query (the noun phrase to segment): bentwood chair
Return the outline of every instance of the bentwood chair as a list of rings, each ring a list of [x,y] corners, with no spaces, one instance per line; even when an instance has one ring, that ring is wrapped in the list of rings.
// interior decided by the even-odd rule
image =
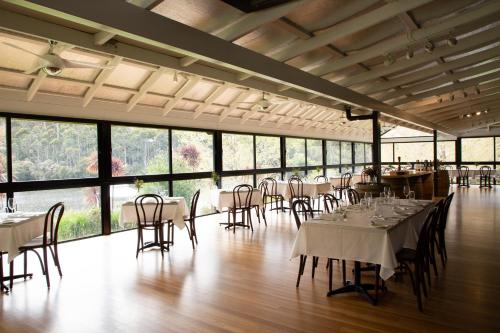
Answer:
[[[323,175],[319,175],[314,178],[314,182],[316,183],[323,184],[327,184],[329,183],[329,179],[325,176]],[[318,200],[318,211],[320,211],[321,202],[321,198],[328,193],[318,193],[318,194],[317,198],[314,199],[313,200],[313,210],[314,208],[316,199]]]
[[[359,192],[354,189],[350,188],[348,189],[347,190],[347,196],[350,204],[352,205],[359,204],[360,200],[360,196]]]
[[[270,177],[267,178],[263,179],[259,185],[259,189],[260,189],[263,196],[264,207],[263,209],[265,212],[268,202],[271,206],[271,210],[276,210],[276,213],[278,213],[280,209],[283,213],[284,207],[283,205],[284,199],[282,195],[278,193],[277,189],[278,187],[277,179]],[[275,203],[275,208],[273,208],[273,203]]]
[[[342,199],[343,192],[350,188],[350,182],[352,178],[352,174],[347,172],[347,173],[342,174],[341,177],[340,185],[338,186],[334,186],[333,189],[334,191],[339,193],[339,199]]]
[[[309,205],[311,204],[311,200],[310,196],[306,195],[304,195],[304,191],[303,189],[304,185],[302,181],[299,177],[291,177],[288,182],[289,188],[289,192],[290,196],[289,203],[292,207],[294,200],[303,200],[307,201]]]
[[[418,308],[421,311],[423,311],[422,303],[421,288],[427,298],[427,289],[425,280],[426,264],[427,256],[429,247],[428,234],[428,227],[432,220],[435,219],[436,213],[436,209],[434,207],[428,215],[423,225],[420,230],[416,249],[403,248],[395,254],[401,269],[405,269],[409,274],[414,294],[416,295]],[[410,265],[413,265],[413,271],[411,270]]]
[[[480,188],[485,187],[491,188],[491,167],[489,166],[481,166],[480,169]]]
[[[339,207],[339,203],[337,198],[332,194],[328,194],[330,193],[323,195],[324,205],[324,207],[327,213],[333,212],[335,209]]]
[[[241,184],[234,187],[233,192],[233,205],[228,210],[228,225],[226,229],[233,227],[233,232],[234,234],[237,226],[246,227],[246,228],[250,227],[253,233],[253,227],[251,217],[251,211],[253,207],[251,203],[252,202],[253,186],[246,184]],[[240,213],[242,218],[241,222],[237,222],[237,214]],[[247,218],[248,223],[244,222]],[[233,221],[231,224],[231,215]]]
[[[440,254],[443,267],[446,265],[447,257],[446,247],[445,240],[445,233],[447,222],[449,210],[451,204],[454,196],[454,191],[445,199],[444,204],[443,212],[440,216],[439,222],[438,222],[436,230],[438,238],[437,247],[439,255]]]
[[[459,177],[458,178],[458,187],[470,187],[469,180],[469,167],[465,166],[460,166],[458,170]]]
[[[198,244],[196,229],[195,222],[197,207],[197,205],[200,193],[199,189],[193,196],[191,202],[191,206],[190,213],[189,217],[184,220],[188,233],[190,239],[192,244],[193,250],[195,247],[195,243]]]
[[[52,206],[48,211],[45,217],[43,233],[40,237],[35,238],[19,248],[20,253],[24,253],[24,276],[27,276],[27,254],[29,250],[36,254],[40,262],[43,274],[45,275],[47,286],[50,289],[50,282],[48,264],[48,251],[50,251],[56,267],[58,268],[59,276],[62,277],[62,273],[58,253],[58,231],[60,222],[64,212],[64,204],[60,202]],[[10,284],[11,290],[13,283],[13,262],[11,262],[11,277]],[[42,249],[42,256],[39,254],[38,249]]]
[[[168,251],[169,249],[170,239],[164,240],[164,233],[163,229],[164,223],[162,216],[163,216],[163,206],[164,202],[162,196],[155,194],[144,194],[139,196],[135,200],[135,206],[137,218],[137,225],[138,237],[136,251],[136,258],[138,257],[139,251],[144,251],[144,249],[154,246],[159,246],[161,251],[162,259],[164,255],[164,250]],[[144,242],[144,230],[150,230],[154,231],[154,242]],[[167,233],[167,237],[171,236],[169,230]],[[168,247],[164,247],[166,243]]]

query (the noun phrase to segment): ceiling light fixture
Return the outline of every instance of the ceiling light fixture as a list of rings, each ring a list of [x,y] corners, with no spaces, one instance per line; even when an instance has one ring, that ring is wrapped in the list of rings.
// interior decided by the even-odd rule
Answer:
[[[473,116],[469,113],[470,114],[466,114],[466,117],[469,118]]]
[[[409,59],[413,58],[414,54],[413,50],[409,47],[408,46],[407,51],[405,56],[407,60],[411,60]]]
[[[424,50],[428,53],[432,53],[435,47],[433,43],[434,42],[432,42],[428,40],[425,44],[424,46]]]
[[[447,41],[448,46],[453,47],[457,45],[458,41],[454,36],[450,33],[448,38]]]
[[[481,92],[480,91],[479,87],[477,86],[476,85],[475,90],[476,94],[479,95],[480,95]]]
[[[393,64],[395,61],[395,60],[392,54],[391,53],[387,53],[386,55],[385,53],[385,57],[384,64],[385,66],[389,66]]]
[[[485,109],[484,112],[486,115],[487,113],[488,115],[489,109]]]
[[[481,115],[481,111],[477,111],[475,114],[478,116]]]

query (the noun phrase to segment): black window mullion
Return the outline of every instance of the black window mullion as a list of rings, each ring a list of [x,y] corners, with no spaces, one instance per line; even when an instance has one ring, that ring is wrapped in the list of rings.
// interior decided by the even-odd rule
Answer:
[[[7,179],[7,184],[11,185],[13,180],[13,168],[12,163],[13,165],[12,154],[12,140],[11,121],[11,117],[6,117],[5,126],[6,126],[5,130],[6,136],[6,149]],[[6,195],[7,201],[10,197],[11,199],[14,195],[12,190],[8,190],[7,192],[6,190]],[[6,206],[6,202],[4,202],[5,207]],[[11,188],[11,186],[7,186],[9,187],[7,188]]]
[[[168,146],[169,156],[169,175],[173,175],[173,154],[172,135],[172,131],[170,128],[168,131],[168,142],[169,148]],[[173,196],[174,195],[173,190],[173,182],[171,178],[172,177],[169,177],[168,184],[168,188],[169,196]]]
[[[214,170],[219,176],[219,181],[218,179],[217,184],[218,188],[221,188],[222,178],[222,165],[223,165],[222,161],[223,157],[222,140],[222,132],[218,131],[217,130],[214,134],[214,142],[213,146],[214,146],[213,152]]]
[[[112,176],[112,154],[111,131],[111,125],[107,122],[100,122],[97,124],[98,166],[98,179],[100,183],[101,213],[101,222],[102,234],[107,235],[111,233],[111,215],[110,192],[110,187]]]

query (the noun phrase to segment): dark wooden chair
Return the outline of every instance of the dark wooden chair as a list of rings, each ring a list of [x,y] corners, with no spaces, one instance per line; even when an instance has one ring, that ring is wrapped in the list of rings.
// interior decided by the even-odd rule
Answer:
[[[135,200],[135,204],[137,219],[137,225],[138,237],[136,251],[136,258],[138,257],[139,251],[144,251],[144,249],[156,246],[160,247],[162,258],[164,255],[164,250],[168,251],[170,243],[170,230],[167,231],[167,242],[164,238],[163,206],[164,202],[162,196],[155,194],[144,194],[139,196]],[[144,243],[144,230],[150,230],[154,231],[154,241]]]
[[[425,280],[426,264],[429,246],[428,237],[428,227],[429,225],[435,217],[436,213],[436,209],[434,207],[428,215],[420,231],[416,249],[403,248],[395,254],[401,269],[405,269],[408,273],[410,277],[414,294],[417,296],[417,303],[419,311],[423,311],[421,292],[421,288],[427,297],[427,289]],[[410,265],[414,267],[412,272]]]
[[[341,175],[341,181],[339,186],[334,186],[333,189],[334,191],[339,193],[339,199],[342,199],[343,192],[350,188],[351,188],[350,183],[352,178],[352,174],[347,172]]]
[[[325,176],[323,175],[319,175],[314,178],[314,182],[316,183],[323,184],[327,184],[329,183],[329,179]],[[324,195],[328,193],[318,193],[318,197],[313,199],[313,210],[314,208],[316,199],[318,200],[318,209],[316,210],[320,211],[321,199]]]
[[[193,196],[191,202],[191,206],[190,213],[189,217],[184,220],[185,222],[189,237],[192,243],[193,250],[195,247],[195,243],[198,244],[196,229],[195,222],[196,217],[197,205],[199,198],[200,194],[200,190],[198,190]]]
[[[309,205],[311,204],[311,200],[310,196],[304,194],[303,188],[303,184],[302,180],[298,177],[291,177],[288,182],[290,196],[289,201],[290,208],[293,204],[294,200],[303,200],[307,201]]]
[[[480,169],[480,188],[484,187],[491,188],[491,170],[492,170],[490,166],[481,166]]]
[[[352,205],[359,204],[360,200],[360,194],[354,189],[350,188],[348,189],[347,190],[347,196],[350,204]]]
[[[235,233],[236,227],[239,226],[249,228],[253,231],[253,227],[251,217],[251,211],[253,207],[251,203],[252,202],[253,186],[246,184],[241,184],[234,187],[233,192],[233,206],[228,208],[228,226],[225,228],[228,229],[233,228],[233,233]],[[241,222],[237,222],[237,214],[240,213],[242,218]],[[233,221],[231,224],[231,215]],[[245,220],[245,216],[247,217]]]
[[[451,204],[454,196],[453,192],[445,199],[444,203],[443,212],[440,216],[439,222],[438,222],[436,230],[437,234],[437,249],[439,254],[440,254],[443,267],[446,265],[447,257],[446,245],[445,240],[445,233],[447,222],[449,210]]]
[[[324,203],[324,207],[327,213],[333,212],[335,208],[339,207],[338,199],[332,194],[325,194],[323,197]]]
[[[458,187],[470,187],[469,180],[469,167],[465,166],[460,166],[458,170],[459,177],[458,178]]]
[[[48,264],[48,251],[50,251],[54,262],[58,270],[60,277],[63,277],[58,254],[58,231],[61,219],[64,213],[64,204],[60,202],[52,206],[48,211],[45,217],[43,233],[40,237],[35,238],[19,248],[20,253],[24,253],[24,276],[27,276],[27,254],[29,250],[36,254],[40,262],[43,274],[45,275],[47,287],[50,288],[50,282]],[[10,287],[12,290],[13,280],[13,260],[11,263],[11,274]],[[36,249],[42,249],[42,257],[40,254]]]
[[[277,192],[278,184],[276,178],[269,177],[262,180],[261,184],[265,183],[266,198],[270,200],[271,210],[276,210],[276,213],[278,213],[280,209],[283,213],[284,207],[283,205],[284,199],[282,195]],[[264,210],[266,210],[267,200],[264,200]],[[273,203],[275,203],[275,208],[273,208]],[[263,191],[261,188],[261,192]],[[260,189],[260,184],[259,187]]]

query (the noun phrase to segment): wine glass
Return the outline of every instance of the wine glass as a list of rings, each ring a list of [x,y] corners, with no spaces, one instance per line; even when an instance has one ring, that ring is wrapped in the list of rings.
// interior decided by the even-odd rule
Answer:
[[[388,195],[390,192],[390,188],[389,186],[385,186],[384,189],[384,193],[385,197],[388,197]]]
[[[17,207],[17,206],[16,202],[14,198],[8,198],[7,203],[7,205],[9,212],[14,213],[16,211]]]
[[[409,195],[407,196],[409,196],[409,200],[414,201],[415,199],[415,192],[413,191],[409,191]]]
[[[406,199],[408,199],[410,190],[410,187],[406,185],[403,188],[403,194],[405,195]]]

